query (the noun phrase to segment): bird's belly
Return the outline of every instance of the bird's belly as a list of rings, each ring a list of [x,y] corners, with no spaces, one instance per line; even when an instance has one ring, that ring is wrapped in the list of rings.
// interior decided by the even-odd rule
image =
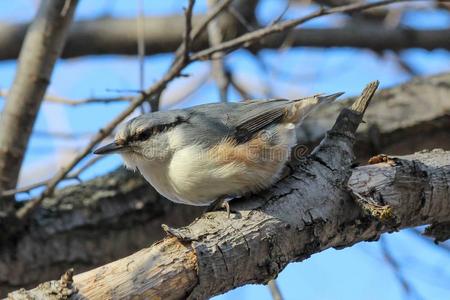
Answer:
[[[254,160],[240,160],[233,157],[228,159],[202,150],[197,146],[192,146],[179,151],[175,154],[170,164],[168,171],[168,177],[171,183],[172,190],[171,194],[176,196],[178,202],[194,205],[208,205],[217,198],[224,196],[238,196],[250,192],[254,192],[265,188],[271,185],[278,177],[287,159],[287,156],[280,159]]]
[[[219,184],[223,187],[225,183],[220,183],[217,178],[208,178],[203,170],[199,169],[198,161],[185,160],[182,162],[175,160],[177,166],[182,169],[174,171],[172,164],[163,165],[150,162],[144,162],[138,165],[138,169],[145,179],[163,196],[172,202],[200,206],[206,206],[222,195],[226,194],[232,187],[225,189],[212,189],[211,187]]]

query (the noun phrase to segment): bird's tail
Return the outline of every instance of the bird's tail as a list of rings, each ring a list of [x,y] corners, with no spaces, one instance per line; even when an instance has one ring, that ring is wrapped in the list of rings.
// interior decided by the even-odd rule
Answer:
[[[300,124],[308,115],[319,107],[325,104],[331,103],[339,97],[345,93],[341,92],[328,95],[317,95],[305,98],[294,100],[292,104],[288,109],[288,111],[284,120],[288,122],[296,124]]]

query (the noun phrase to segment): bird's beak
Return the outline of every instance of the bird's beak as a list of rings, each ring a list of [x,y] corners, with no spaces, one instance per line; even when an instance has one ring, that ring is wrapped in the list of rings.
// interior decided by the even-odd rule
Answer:
[[[120,145],[113,142],[113,143],[108,144],[95,150],[93,153],[96,154],[100,155],[109,154],[115,153],[120,151],[126,147],[125,145]]]

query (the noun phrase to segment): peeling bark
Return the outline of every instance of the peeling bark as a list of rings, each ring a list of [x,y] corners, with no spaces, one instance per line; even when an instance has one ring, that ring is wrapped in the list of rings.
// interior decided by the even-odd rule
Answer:
[[[55,197],[45,200],[43,206],[33,214],[31,225],[15,239],[0,245],[0,290],[3,297],[6,292],[21,287],[30,287],[42,281],[57,278],[66,270],[73,267],[78,273],[128,255],[163,237],[160,224],[164,223],[174,227],[184,225],[203,212],[201,208],[174,204],[159,197],[151,187],[138,175],[121,169],[82,184],[66,188],[56,193]],[[433,148],[438,147],[450,149],[448,134],[450,130],[450,102],[450,73],[437,76],[416,79],[407,84],[380,92],[376,95],[367,111],[364,119],[367,123],[361,124],[356,145],[358,159],[365,160],[369,155],[381,152],[396,154],[412,153],[423,148]],[[326,107],[307,120],[301,132],[300,143],[305,144],[312,148],[332,125],[333,120],[342,106],[350,102],[344,101]],[[369,134],[371,128],[377,127],[377,133],[375,137]]]

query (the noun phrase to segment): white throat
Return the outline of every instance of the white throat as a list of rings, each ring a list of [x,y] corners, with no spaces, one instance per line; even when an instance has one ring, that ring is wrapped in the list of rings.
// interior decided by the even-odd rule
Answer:
[[[168,171],[170,159],[164,160],[147,160],[138,155],[131,153],[123,153],[122,155],[125,165],[128,169],[135,170],[137,169],[142,175],[159,193],[173,202],[182,203],[187,202],[182,199],[175,193],[173,188],[172,183],[168,175]]]

